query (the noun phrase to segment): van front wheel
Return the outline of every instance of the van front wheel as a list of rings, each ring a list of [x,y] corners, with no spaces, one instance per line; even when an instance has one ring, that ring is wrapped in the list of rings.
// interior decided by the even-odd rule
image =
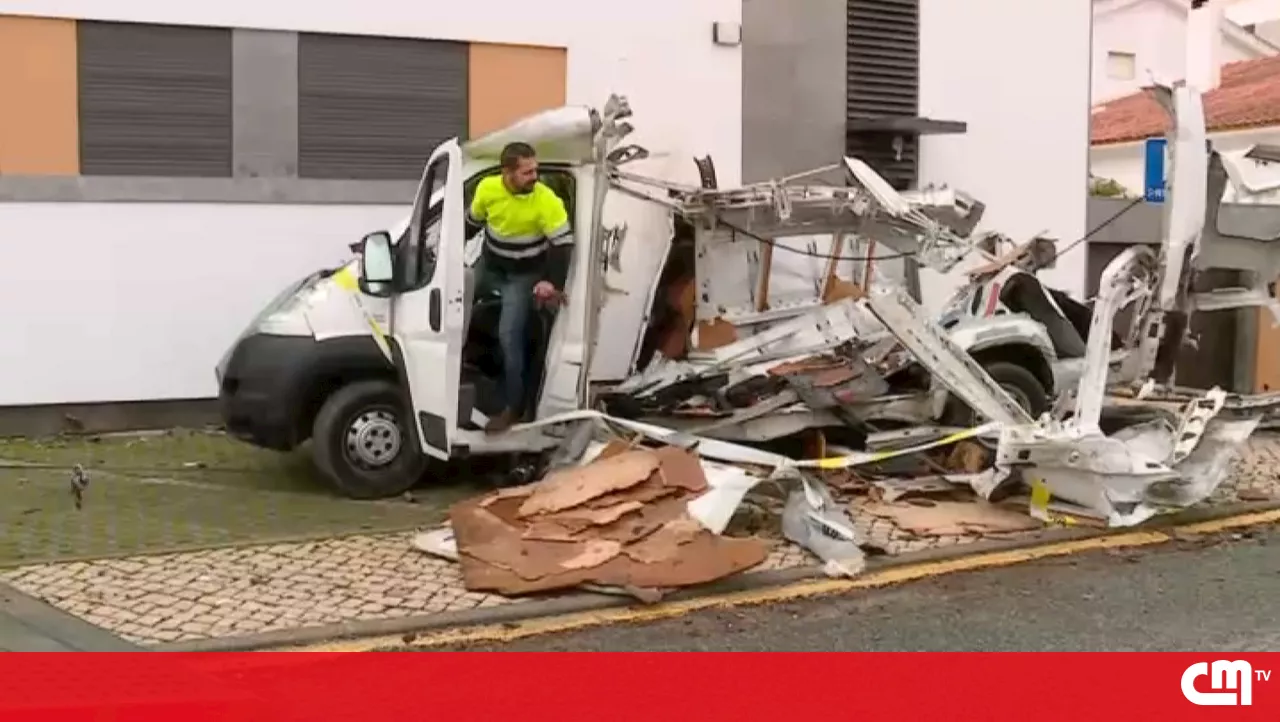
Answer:
[[[982,365],[994,381],[1004,389],[1034,420],[1050,409],[1051,403],[1049,393],[1033,373],[1022,366],[1006,361],[995,361]],[[970,427],[979,424],[979,416],[954,394],[950,394],[942,421],[947,426]]]
[[[352,383],[340,388],[326,400],[314,421],[312,438],[314,462],[323,475],[344,495],[353,499],[367,500],[387,498],[405,493],[418,483],[426,469],[428,459],[414,445],[403,395],[394,383],[381,380],[367,380]]]

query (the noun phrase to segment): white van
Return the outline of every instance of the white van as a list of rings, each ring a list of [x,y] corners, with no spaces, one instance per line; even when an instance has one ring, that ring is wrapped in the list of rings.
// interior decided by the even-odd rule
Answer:
[[[836,167],[852,185],[768,183],[718,190],[709,159],[700,162],[701,188],[628,173],[624,166],[649,154],[622,141],[631,131],[627,101],[615,96],[601,109],[570,107],[544,112],[475,141],[446,141],[430,155],[408,220],[398,230],[372,232],[353,247],[359,257],[342,268],[313,274],[279,295],[250,325],[217,366],[222,418],[229,434],[262,447],[288,452],[311,439],[316,466],[347,496],[373,499],[403,493],[422,477],[430,462],[473,454],[540,453],[561,444],[563,430],[545,420],[600,406],[599,389],[612,387],[653,395],[712,373],[739,379],[762,363],[837,349],[887,332],[852,298],[834,302],[828,293],[835,277],[863,279],[863,271],[840,259],[846,234],[866,233],[901,256],[915,254],[945,272],[967,252],[981,206],[959,193],[897,194],[867,166],[851,158]],[[500,298],[476,287],[473,265],[481,252],[479,238],[467,239],[464,218],[471,194],[482,178],[500,172],[499,153],[512,140],[535,147],[543,181],[564,200],[573,226],[574,253],[565,285],[566,305],[537,315],[531,333],[529,421],[499,435],[482,432],[489,415],[497,413],[502,354],[495,338]],[[999,377],[1000,364],[1020,367],[1014,383],[996,378],[1020,403],[1044,406],[1062,382],[1054,343],[1041,324],[1014,313],[948,325],[951,340]],[[696,269],[697,320],[734,327],[736,342],[689,354],[691,360],[651,364],[659,287],[681,252]],[[764,441],[808,428],[847,427],[850,414],[774,394],[770,405],[744,410],[721,405],[714,435],[727,440]],[[822,388],[860,417],[921,424],[943,417],[949,391],[924,375],[925,385],[887,390],[884,380],[844,390]],[[660,421],[672,429],[706,431],[705,417],[682,410]]]

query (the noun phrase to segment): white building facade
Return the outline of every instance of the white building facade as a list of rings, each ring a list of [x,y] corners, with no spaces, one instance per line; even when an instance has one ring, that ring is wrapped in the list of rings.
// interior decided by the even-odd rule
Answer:
[[[29,269],[0,293],[8,312],[0,323],[0,355],[6,367],[0,406],[200,398],[216,395],[212,366],[258,309],[289,282],[347,256],[347,244],[400,219],[431,146],[452,136],[475,136],[536,110],[568,103],[599,105],[613,90],[628,94],[637,112],[635,141],[668,152],[673,171],[694,180],[693,153],[712,153],[724,182],[738,182],[741,146],[741,49],[713,43],[712,23],[740,21],[739,0],[656,0],[634,7],[624,22],[614,25],[598,5],[583,1],[450,3],[410,6],[391,0],[322,4],[254,2],[176,3],[159,0],[0,1],[0,57],[19,59],[0,72],[22,77],[27,93],[14,104],[44,118],[8,132],[0,144],[0,231],[17,266]]]
[[[1153,79],[1168,82],[1185,78],[1187,70],[1187,26],[1191,0],[1092,0],[1093,12],[1092,103],[1097,104],[1134,93],[1151,84]],[[1266,33],[1256,33],[1232,20],[1231,1],[1215,3],[1219,29],[1213,62],[1219,65],[1278,54],[1280,49],[1265,37]]]
[[[899,186],[944,182],[974,193],[989,207],[984,224],[1022,238],[1046,231],[1068,243],[1085,233],[1091,13],[1085,4],[1066,0],[826,0],[768,5],[775,0],[653,0],[621,9],[580,0],[494,0],[481,8],[459,3],[410,6],[389,0],[327,5],[228,1],[217,4],[129,0],[0,0],[0,86],[22,114],[0,117],[0,226],[13,271],[0,296],[9,312],[0,317],[0,409],[14,412],[71,405],[160,403],[207,399],[217,394],[212,366],[259,308],[292,280],[347,257],[347,244],[400,218],[430,146],[451,136],[475,136],[536,110],[563,104],[599,104],[612,92],[627,94],[635,111],[636,141],[656,153],[645,171],[695,181],[694,156],[712,155],[721,185],[740,182],[746,164],[771,171],[796,162],[801,168],[880,143]],[[866,73],[884,64],[874,56],[855,69],[857,29],[911,16],[912,86],[902,111],[877,110],[876,98],[905,95]],[[896,114],[952,123],[946,134],[881,127],[865,132],[866,119]],[[1049,279],[1070,292],[1084,290],[1084,264],[1067,255]],[[945,294],[948,283],[925,282],[926,302]],[[1002,27],[1000,44],[973,41],[992,27]],[[1033,33],[1048,22],[1055,33]],[[743,44],[731,37],[741,24]]]

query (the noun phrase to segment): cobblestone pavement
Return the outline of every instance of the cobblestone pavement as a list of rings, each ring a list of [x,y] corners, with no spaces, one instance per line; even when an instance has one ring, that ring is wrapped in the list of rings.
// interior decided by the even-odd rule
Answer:
[[[363,535],[319,541],[243,547],[93,561],[27,565],[0,572],[0,580],[133,641],[146,644],[248,635],[260,632],[351,621],[459,611],[489,606],[524,603],[499,596],[466,592],[455,564],[431,558],[409,547],[409,533]],[[1254,440],[1216,501],[1261,501],[1263,497],[1280,499],[1280,436],[1265,436]],[[979,536],[916,537],[881,519],[855,513],[855,523],[869,543],[893,554],[978,542]],[[811,563],[807,554],[794,546],[779,544],[761,569],[783,569]]]

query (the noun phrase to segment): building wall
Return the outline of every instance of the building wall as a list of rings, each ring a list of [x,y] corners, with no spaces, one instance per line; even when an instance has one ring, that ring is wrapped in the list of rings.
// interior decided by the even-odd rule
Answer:
[[[1253,30],[1259,37],[1273,44],[1280,45],[1280,19],[1273,19],[1258,23]]]
[[[348,256],[347,243],[400,219],[430,145],[450,133],[476,136],[535,110],[565,104],[601,104],[611,91],[628,94],[636,113],[634,140],[656,151],[644,171],[695,181],[691,155],[711,153],[723,183],[738,183],[741,171],[741,65],[739,49],[712,44],[712,23],[740,21],[739,2],[655,0],[633,10],[615,32],[595,4],[571,0],[549,3],[501,2],[477,16],[468,5],[446,4],[423,12],[389,0],[367,0],[361,4],[295,5],[234,0],[218,4],[167,3],[156,0],[6,0],[0,6],[0,98],[25,112],[0,114],[0,235],[8,239],[18,279],[0,290],[0,303],[13,310],[0,319],[0,357],[11,383],[0,385],[0,406],[193,398],[214,396],[213,365],[258,308],[286,283]],[[184,67],[184,83],[169,76],[132,84],[128,94],[85,79],[120,70],[105,59],[91,72],[82,69],[85,29],[100,22],[165,23],[210,30],[200,34],[211,57]],[[397,83],[381,83],[376,93],[342,74],[358,66],[404,73]],[[172,90],[167,104],[133,92]],[[157,107],[177,116],[158,133]],[[143,120],[134,128],[116,121],[131,114]],[[347,33],[357,37],[309,36],[305,33]],[[159,42],[141,28],[140,42]]]
[[[758,181],[837,163],[845,144],[847,13],[847,0],[743,0],[743,175],[745,181]]]
[[[919,116],[967,122],[965,134],[926,136],[921,142],[917,182],[947,184],[970,192],[988,205],[983,228],[1002,230],[1021,240],[1044,231],[1068,243],[1084,235],[1088,153],[1091,12],[1087,4],[1058,0],[1047,3],[1025,3],[1014,0],[920,0]],[[821,165],[843,144],[843,130],[832,119],[846,114],[847,78],[831,69],[846,67],[845,2],[782,3],[777,0],[744,1],[744,173],[755,179]],[[1045,277],[1068,292],[1084,292],[1085,253],[1068,254]],[[922,284],[925,303],[937,305],[964,281],[961,272],[942,278],[925,270]],[[990,27],[1007,28],[1000,43],[973,43],[972,35]],[[1048,35],[1033,31],[1047,23],[1060,31]],[[1036,183],[1018,182],[1032,172]]]
[[[1044,231],[1065,246],[1085,234],[1089,120],[1091,10],[1087,3],[1059,0],[1030,3],[1019,0],[921,0],[921,64],[920,115],[933,118],[967,122],[966,134],[926,137],[921,141],[920,184],[945,183],[971,193],[987,205],[981,228],[1001,230],[1020,242]],[[1041,273],[1048,282],[1076,296],[1084,292],[1085,255],[1078,252],[1065,254],[1054,268]],[[926,271],[922,283],[926,303],[936,303],[952,293],[961,279],[957,273],[945,281]],[[999,42],[976,42],[966,28],[1002,28]]]
[[[691,155],[712,154],[722,184],[739,183],[747,162],[754,177],[820,164],[843,147],[846,87],[844,3],[816,0],[781,26],[782,5],[769,0],[653,1],[630,8],[624,24],[585,0],[533,4],[510,1],[476,19],[460,4],[409,14],[394,0],[308,6],[242,1],[195,5],[146,0],[2,0],[0,12],[16,15],[239,27],[233,35],[232,140],[238,178],[94,178],[77,175],[68,150],[79,146],[45,122],[51,150],[32,155],[31,130],[15,145],[0,134],[0,235],[28,240],[14,259],[19,269],[50,269],[0,293],[9,308],[45,304],[32,315],[0,322],[0,352],[15,383],[0,387],[0,405],[195,397],[214,394],[212,365],[259,305],[290,280],[347,256],[346,244],[368,230],[389,225],[404,211],[413,180],[292,178],[290,132],[297,143],[298,94],[268,92],[265,86],[302,77],[287,70],[294,32],[338,32],[454,41],[467,44],[466,130],[473,133],[503,123],[502,108],[552,104],[554,92],[529,93],[528,70],[553,79],[563,65],[563,101],[597,104],[613,90],[628,93],[635,111],[636,140],[657,151],[645,171],[696,181]],[[1090,14],[1085,3],[1004,0],[921,0],[920,116],[968,123],[968,134],[924,138],[920,148],[920,183],[944,182],[969,191],[988,204],[985,226],[1023,238],[1045,230],[1068,243],[1083,234],[1087,156]],[[68,116],[70,67],[42,60],[37,64],[56,81],[29,83],[21,102]],[[15,54],[5,32],[32,38],[40,21],[23,17],[25,27],[0,31],[0,92],[10,99]],[[1068,291],[1083,291],[1085,261],[1067,256],[1049,278]],[[717,46],[711,42],[711,24],[745,19],[743,49]],[[927,301],[937,301],[959,281],[925,282]],[[53,272],[76,282],[51,295],[43,281]],[[1008,28],[999,44],[971,41],[993,27]],[[244,60],[251,51],[275,69],[271,76]],[[68,248],[51,266],[50,239]],[[798,58],[781,70],[767,61],[788,54]],[[50,357],[65,365],[61,374],[47,374]],[[30,45],[50,54],[54,41]],[[252,75],[258,100],[247,100]],[[779,26],[760,31],[760,17]],[[6,163],[24,163],[14,176]]]
[[[1186,15],[1162,0],[1152,0],[1139,3],[1111,12],[1100,12],[1095,16],[1093,32],[1092,73],[1092,101],[1096,103],[1130,94],[1150,83],[1151,73],[1163,74],[1170,79],[1184,78],[1185,36]],[[1107,58],[1110,52],[1132,53],[1135,58],[1133,73],[1130,77],[1115,77],[1109,73]]]
[[[1094,176],[1113,180],[1121,185],[1134,197],[1143,194],[1145,161],[1144,142],[1123,143],[1094,146],[1090,151],[1090,171]],[[1280,127],[1251,130],[1224,132],[1211,134],[1210,138],[1216,149],[1222,152],[1245,150],[1257,144],[1280,144]]]
[[[1093,34],[1092,100],[1094,104],[1131,94],[1150,84],[1153,77],[1167,82],[1186,78],[1186,40],[1187,10],[1181,10],[1165,0],[1145,0],[1138,2],[1107,1],[1092,3],[1096,9]],[[1218,63],[1222,64],[1274,54],[1257,44],[1243,42],[1236,34],[1223,31],[1219,36]],[[1107,63],[1108,54],[1113,52],[1128,53],[1134,56],[1132,75],[1116,76]]]

